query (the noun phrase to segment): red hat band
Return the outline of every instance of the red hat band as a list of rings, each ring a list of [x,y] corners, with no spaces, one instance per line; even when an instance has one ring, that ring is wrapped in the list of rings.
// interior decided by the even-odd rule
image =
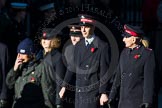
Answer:
[[[83,18],[79,21],[89,23],[93,23],[94,21],[90,19]]]
[[[132,36],[138,37],[138,34],[137,33],[127,29],[125,29],[125,32],[131,35]]]

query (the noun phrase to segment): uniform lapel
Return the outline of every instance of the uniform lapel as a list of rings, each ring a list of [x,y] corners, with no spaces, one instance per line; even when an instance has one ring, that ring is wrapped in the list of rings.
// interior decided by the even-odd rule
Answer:
[[[83,47],[84,49],[83,56],[80,63],[81,64],[85,61],[87,61],[92,55],[93,57],[94,52],[95,54],[98,49],[98,40],[96,36],[94,40],[91,44],[90,44],[88,48],[84,47],[85,45],[85,43]],[[94,51],[93,51],[90,49],[94,48]],[[85,40],[84,39],[84,41],[85,41]]]
[[[131,71],[128,70],[134,68],[137,63],[137,61],[139,61],[140,60],[143,53],[144,48],[142,47],[138,48],[140,49],[134,49],[134,51],[132,52],[129,51],[131,50],[127,49],[126,53],[130,53],[128,56],[129,56],[128,60],[129,59],[127,63],[126,61],[125,68],[124,72],[126,73]],[[135,58],[135,57],[138,53],[140,56],[139,58]]]

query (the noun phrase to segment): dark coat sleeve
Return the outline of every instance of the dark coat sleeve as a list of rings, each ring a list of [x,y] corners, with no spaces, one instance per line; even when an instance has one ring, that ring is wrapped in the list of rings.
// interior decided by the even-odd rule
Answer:
[[[6,78],[7,72],[8,72],[10,67],[9,64],[9,59],[8,48],[7,47],[3,45],[4,46],[0,47],[1,49],[1,53],[0,57],[1,61],[1,71],[0,69],[1,73],[1,77],[2,83],[1,82],[2,86],[1,84],[2,88],[0,94],[0,99],[6,99],[7,97],[7,93]]]
[[[14,85],[16,81],[18,76],[18,72],[13,70],[13,68],[12,68],[7,75],[6,79],[6,83],[9,89],[15,88],[14,87]]]
[[[65,67],[63,63],[63,61],[61,57],[62,56],[60,56],[55,66],[56,76],[56,80],[58,81],[57,84],[56,89],[56,93],[57,97],[59,97],[59,93],[61,89],[61,87],[65,74]],[[56,99],[56,105],[61,104],[61,99],[57,98]]]
[[[107,75],[110,60],[109,59],[109,49],[108,44],[104,44],[106,45],[102,48],[101,52],[100,67],[100,74],[99,72],[100,76],[100,87],[99,92],[102,93],[107,93],[108,91],[108,83],[106,82],[109,82],[104,79],[106,79],[105,76],[108,75],[108,73]]]
[[[74,51],[77,51],[73,49],[75,49],[75,47],[73,46],[68,46],[65,50],[65,52],[63,56],[63,57],[66,62],[65,61],[66,65],[66,73],[64,79],[64,81],[62,85],[64,87],[68,86],[68,85],[70,82],[73,77],[74,79],[75,74],[75,70],[74,55]]]
[[[55,101],[56,99],[55,104],[57,105],[61,104],[61,99],[59,97],[59,93],[61,89],[61,87],[65,74],[65,65],[64,67],[62,56],[59,52],[55,51],[56,52],[53,52],[47,56],[46,61],[47,61],[49,65],[50,63],[52,67],[52,71],[46,72],[50,74],[47,74],[51,76],[49,76],[53,81],[50,82],[55,82],[56,86],[55,85],[56,89],[55,87],[56,93],[56,97]]]
[[[155,60],[153,51],[151,51],[150,55],[146,59],[144,67],[144,86],[143,91],[144,89],[143,99],[143,103],[148,103],[152,104],[153,100],[151,99],[153,99],[154,91],[154,80],[155,66]]]
[[[109,99],[113,99],[112,100],[116,98],[114,97],[118,94],[117,93],[119,90],[121,82],[121,77],[120,66],[118,63],[118,66],[115,73],[116,73],[115,77],[112,88],[111,89],[110,96],[109,94]]]

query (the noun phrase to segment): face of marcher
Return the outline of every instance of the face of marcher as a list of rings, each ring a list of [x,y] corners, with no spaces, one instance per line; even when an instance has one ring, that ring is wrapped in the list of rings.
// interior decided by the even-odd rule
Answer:
[[[125,42],[125,47],[129,48],[133,48],[137,46],[135,43],[136,42],[136,38],[132,36],[130,37],[124,37],[123,40],[124,44]]]
[[[43,39],[42,38],[41,43],[42,46],[45,51],[45,52],[49,52],[51,49],[51,40],[49,39]]]
[[[89,38],[94,32],[94,27],[92,26],[81,26],[81,31],[84,38]]]
[[[24,54],[18,53],[17,58],[20,62],[25,63],[29,61],[30,61],[30,57],[26,54]]]
[[[73,45],[74,45],[78,42],[80,41],[80,37],[78,36],[79,37],[74,36],[76,37],[72,36],[71,35],[71,40]]]

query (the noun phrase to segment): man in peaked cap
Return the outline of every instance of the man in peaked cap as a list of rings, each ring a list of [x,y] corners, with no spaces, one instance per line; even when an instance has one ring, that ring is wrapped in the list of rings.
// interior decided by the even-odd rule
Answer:
[[[14,65],[14,62],[16,58],[16,50],[19,43],[21,41],[27,37],[27,33],[26,30],[27,32],[26,26],[27,28],[26,23],[27,25],[26,20],[26,13],[28,5],[27,3],[17,2],[11,2],[10,5],[11,9],[10,9],[11,11],[11,15],[8,16],[8,19],[10,19],[10,25],[8,27],[4,37],[4,41],[7,45],[9,49],[9,52],[13,55],[11,62],[12,65]]]
[[[52,18],[54,19],[56,14],[55,8],[55,4],[52,2],[48,3],[45,3],[39,7],[39,9],[44,15],[44,20],[47,20],[48,18],[49,21],[53,19]],[[48,23],[50,22],[45,22]]]
[[[26,17],[26,13],[28,6],[28,4],[23,2],[11,2],[10,4],[13,11],[14,16],[15,14],[14,18],[18,23],[22,22],[25,23],[23,22]]]
[[[80,26],[78,25],[71,25],[67,26],[70,28],[70,33],[69,33],[71,40],[72,44],[74,45],[78,42],[79,42],[82,36],[81,29],[80,31]]]
[[[80,21],[81,31],[83,38],[83,39],[78,42],[75,46],[74,53],[74,61],[75,65],[74,68],[69,67],[68,70],[69,71],[73,73],[75,72],[76,74],[76,85],[75,104],[75,108],[100,108],[100,106],[103,106],[108,99],[107,94],[108,96],[108,87],[107,82],[102,81],[103,76],[107,76],[106,75],[109,65],[109,63],[108,44],[99,39],[94,33],[95,27],[95,21],[91,16],[85,15],[80,15]],[[67,76],[65,76],[65,82],[69,84],[69,79],[71,79],[71,75]],[[64,92],[60,91],[60,97],[62,97]],[[99,84],[94,88],[90,87],[95,84]],[[64,85],[66,86],[64,87],[68,89],[68,86]],[[89,87],[89,89],[85,88]]]
[[[81,29],[80,31],[80,26],[78,25],[71,24],[73,25],[68,25],[68,26],[70,30],[69,35],[70,35],[70,39],[72,44],[67,44],[69,45],[65,47],[65,50],[63,54],[63,60],[66,67],[67,68],[68,68],[70,64],[70,66],[74,65],[74,49],[76,44],[81,40],[82,36]],[[75,99],[75,91],[73,90],[67,90],[65,94],[64,98],[70,99],[72,101],[76,100]],[[65,102],[64,106],[72,108],[74,108],[74,103],[68,101],[66,102],[65,100],[64,104]],[[72,79],[69,83],[70,85],[75,86],[75,79],[76,75],[74,74],[72,77]],[[73,74],[70,72],[68,70],[66,74]],[[63,88],[64,90],[66,89],[64,88]]]

